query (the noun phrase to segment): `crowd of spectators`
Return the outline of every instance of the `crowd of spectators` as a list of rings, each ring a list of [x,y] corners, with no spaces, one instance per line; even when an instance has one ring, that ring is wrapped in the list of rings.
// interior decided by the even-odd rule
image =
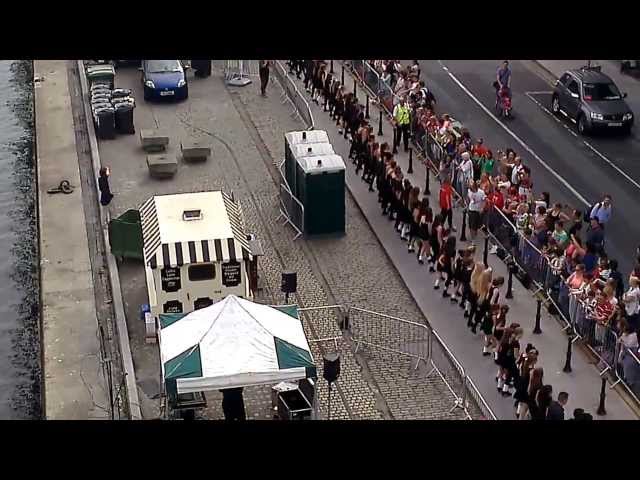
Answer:
[[[521,352],[520,341],[523,331],[518,323],[507,323],[508,305],[499,303],[500,292],[505,280],[501,277],[493,278],[491,269],[476,261],[474,240],[481,229],[489,228],[487,214],[499,210],[548,260],[561,280],[569,286],[571,294],[592,301],[593,307],[590,311],[601,327],[612,326],[626,347],[620,354],[638,350],[637,331],[640,305],[640,262],[630,278],[627,292],[615,260],[608,258],[604,249],[606,224],[612,216],[612,198],[607,195],[586,212],[571,210],[559,203],[552,203],[547,191],[534,197],[531,172],[514,149],[498,150],[495,156],[482,139],[472,140],[471,135],[447,114],[438,114],[435,110],[436,101],[420,77],[421,71],[416,61],[410,68],[403,68],[395,61],[370,60],[371,64],[381,76],[388,75],[394,91],[404,92],[393,109],[395,146],[377,140],[373,126],[365,119],[363,107],[328,70],[324,61],[291,61],[290,69],[304,74],[305,85],[313,101],[324,106],[345,138],[351,138],[350,158],[371,191],[377,190],[382,214],[387,216],[419,264],[429,263],[429,273],[435,274],[434,289],[442,289],[442,296],[461,306],[472,334],[479,330],[484,334],[483,356],[491,356],[498,365],[497,388],[504,396],[514,396],[518,417],[536,419],[553,418],[566,401],[566,394],[561,391],[556,401],[552,401],[552,387],[544,384],[542,368],[537,367],[538,351],[530,344]],[[441,186],[437,205],[406,177],[393,155],[403,136],[407,110],[412,138],[417,141],[429,134],[444,151],[438,166],[438,176]],[[467,209],[471,244],[467,249],[457,249],[452,213],[456,201]],[[397,91],[399,83],[406,89]]]

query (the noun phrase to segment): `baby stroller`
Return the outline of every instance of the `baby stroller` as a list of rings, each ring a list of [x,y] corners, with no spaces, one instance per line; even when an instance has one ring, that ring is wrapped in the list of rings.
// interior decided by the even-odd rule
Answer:
[[[512,104],[510,92],[509,87],[504,87],[500,88],[497,82],[495,81],[494,86],[496,90],[496,102],[495,106],[498,116],[505,118],[511,118]]]

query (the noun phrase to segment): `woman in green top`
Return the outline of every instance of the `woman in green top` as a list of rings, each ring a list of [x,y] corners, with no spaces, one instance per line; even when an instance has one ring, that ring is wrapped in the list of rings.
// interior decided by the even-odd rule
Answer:
[[[493,157],[491,150],[488,150],[487,153],[486,157],[483,157],[482,162],[481,173],[487,173],[490,177],[493,173],[494,166],[495,160]]]

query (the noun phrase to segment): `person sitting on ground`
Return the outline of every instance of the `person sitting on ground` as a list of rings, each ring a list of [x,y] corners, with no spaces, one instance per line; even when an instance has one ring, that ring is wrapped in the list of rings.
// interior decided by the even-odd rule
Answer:
[[[557,397],[557,401],[552,401],[548,409],[546,419],[554,421],[561,421],[565,420],[565,415],[564,408],[568,402],[569,394],[566,392],[560,392]]]

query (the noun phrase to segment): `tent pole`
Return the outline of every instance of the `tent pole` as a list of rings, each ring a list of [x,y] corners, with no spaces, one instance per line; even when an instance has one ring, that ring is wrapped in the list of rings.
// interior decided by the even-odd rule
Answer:
[[[332,384],[333,383],[329,382],[328,405],[328,409],[327,420],[330,420],[331,404],[332,388]]]

